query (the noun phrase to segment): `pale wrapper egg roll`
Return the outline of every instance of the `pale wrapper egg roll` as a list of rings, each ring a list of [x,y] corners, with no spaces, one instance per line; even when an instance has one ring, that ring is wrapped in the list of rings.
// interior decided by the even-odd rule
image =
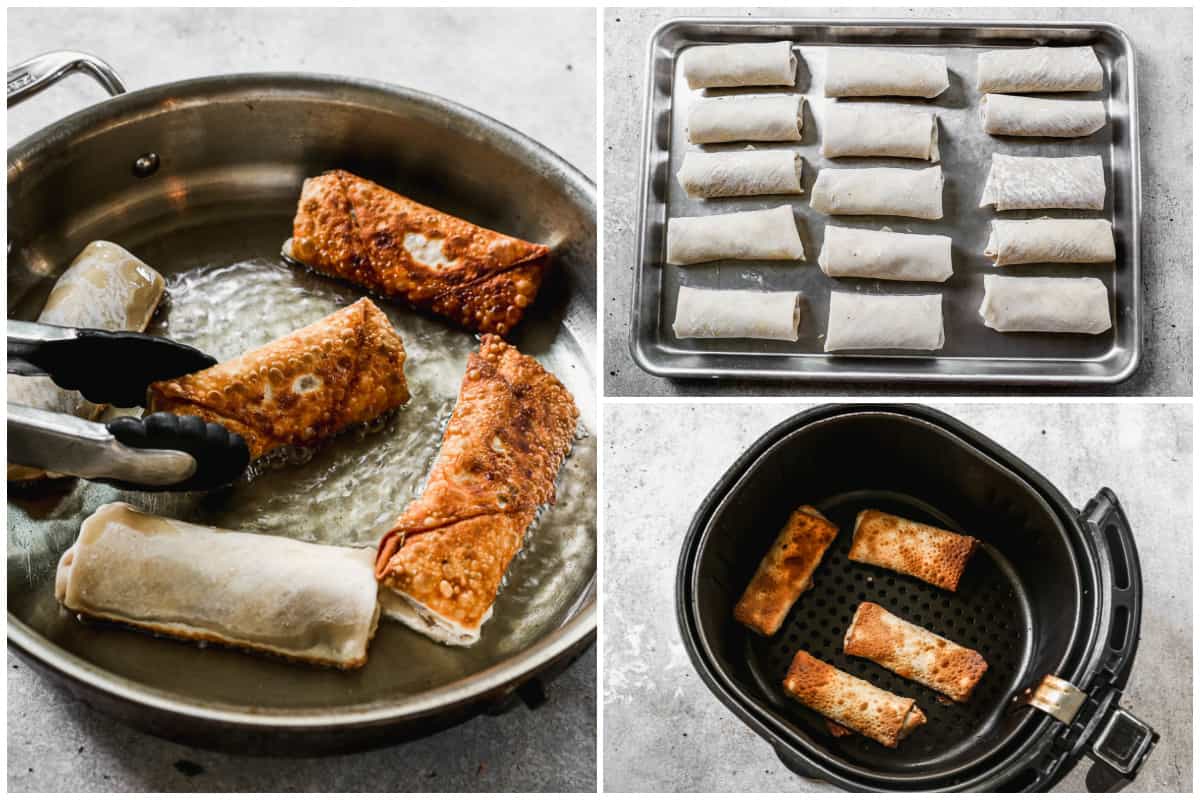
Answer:
[[[885,229],[880,231],[825,225],[824,242],[818,258],[818,263],[824,273],[831,277],[851,277],[903,281],[944,282],[952,276],[952,242],[949,236],[899,233]]]
[[[871,103],[854,103],[828,102],[823,122],[821,152],[827,158],[852,157],[893,157],[917,159],[934,162],[939,160],[937,117],[930,112]]]
[[[683,54],[683,72],[689,88],[693,90],[714,87],[764,86],[791,86],[795,84],[797,61],[790,41],[764,43],[749,43],[692,47]]]
[[[1087,136],[1103,128],[1107,120],[1103,102],[1025,97],[989,93],[980,100],[980,107],[984,131],[992,135],[1033,137],[1073,138]]]
[[[1103,68],[1091,46],[1075,47],[1045,47],[986,51],[979,55],[977,85],[980,93],[1061,92],[1093,92],[1103,89]]]
[[[70,611],[185,640],[214,643],[342,669],[363,666],[378,621],[377,586],[373,572],[374,554],[372,550],[308,543],[283,537],[216,529],[144,513],[123,502],[102,506],[84,521],[77,542],[59,559],[54,596]]]
[[[858,607],[844,638],[844,652],[848,655],[869,659],[898,675],[926,686],[960,703],[966,702],[988,668],[987,662],[978,652],[962,646],[892,614],[875,603],[863,602]]]
[[[1001,332],[1025,332],[1093,334],[1103,333],[1111,328],[1108,291],[1103,282],[1093,277],[1070,278],[997,276],[989,275],[984,277],[985,293],[979,312],[986,326]]]
[[[814,210],[831,215],[871,215],[898,216],[934,220],[942,218],[943,173],[940,165],[922,169],[880,168],[845,169],[824,169],[819,172],[812,191],[811,205]]]
[[[887,350],[896,349],[930,351],[941,349],[944,344],[944,337],[941,295],[874,295],[833,291],[830,296],[830,311],[824,347],[825,352],[856,350]]]
[[[713,152],[690,151],[685,154],[677,178],[689,197],[712,198],[782,194],[804,194],[801,182],[803,162],[798,152],[788,149],[771,149]]]
[[[750,338],[792,341],[797,341],[800,316],[800,294],[796,292],[775,292],[744,290],[711,290],[680,286],[678,294],[677,308],[673,327],[674,335],[679,338]]]
[[[984,254],[993,259],[995,266],[1015,265],[1037,263],[1106,263],[1115,261],[1116,255],[1112,224],[1106,219],[1058,219],[1044,218],[1031,220],[993,220]]]
[[[825,97],[902,96],[932,98],[944,92],[949,86],[946,57],[925,54],[884,50],[872,48],[839,47],[828,50]]]
[[[740,95],[698,99],[692,103],[688,119],[688,140],[695,144],[709,144],[742,141],[776,142],[801,141],[804,95]]]
[[[955,591],[970,558],[978,546],[978,541],[972,537],[956,533],[875,510],[868,509],[858,513],[849,556],[850,560],[874,565],[914,577],[949,591]]]
[[[994,153],[979,206],[994,205],[997,211],[1029,209],[1064,209],[1103,210],[1105,201],[1106,187],[1103,163],[1099,156],[1059,157],[1020,157]]]
[[[795,655],[783,683],[784,690],[790,697],[839,725],[868,737],[889,748],[894,748],[915,729],[928,720],[913,698],[900,697],[815,658],[803,649]]]
[[[668,220],[667,243],[667,263],[685,265],[726,259],[735,260],[804,260],[805,254],[792,208],[785,205],[774,208],[695,217],[681,217]]]
[[[38,318],[38,322],[68,327],[143,332],[150,322],[164,293],[164,280],[160,274],[120,246],[106,241],[93,241],[82,250],[56,282]],[[60,388],[49,377],[7,375],[8,402],[94,420],[103,410],[105,406],[90,403],[79,392]],[[8,480],[33,480],[47,476],[45,471],[37,468],[8,465]]]
[[[759,565],[734,610],[736,620],[763,636],[772,636],[778,631],[788,612],[803,592],[812,586],[812,576],[838,532],[837,527],[812,506],[803,506],[793,512]]]

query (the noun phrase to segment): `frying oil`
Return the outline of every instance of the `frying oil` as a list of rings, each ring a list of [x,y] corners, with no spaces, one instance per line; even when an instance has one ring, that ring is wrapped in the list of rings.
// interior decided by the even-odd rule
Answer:
[[[558,479],[556,504],[544,510],[526,537],[526,544],[508,571],[492,617],[474,648],[440,646],[390,620],[381,620],[365,669],[346,675],[208,648],[201,659],[189,645],[154,642],[147,636],[65,620],[53,599],[52,578],[58,555],[74,540],[81,519],[103,503],[122,499],[150,512],[207,525],[337,545],[374,547],[390,524],[422,489],[454,406],[468,354],[477,347],[476,337],[389,303],[377,301],[402,337],[407,356],[405,371],[412,398],[406,405],[373,422],[355,427],[319,445],[270,455],[234,486],[214,493],[132,493],[82,481],[58,483],[60,488],[10,503],[10,583],[14,575],[14,557],[21,560],[20,576],[39,585],[33,622],[57,642],[99,664],[160,687],[220,701],[265,706],[304,707],[369,702],[444,685],[473,674],[525,649],[559,624],[587,590],[595,572],[596,444],[584,425]],[[355,289],[287,265],[278,259],[256,259],[225,265],[201,266],[168,276],[168,300],[149,330],[194,346],[224,361],[318,320],[361,297]],[[570,385],[571,356],[556,346],[538,357]]]

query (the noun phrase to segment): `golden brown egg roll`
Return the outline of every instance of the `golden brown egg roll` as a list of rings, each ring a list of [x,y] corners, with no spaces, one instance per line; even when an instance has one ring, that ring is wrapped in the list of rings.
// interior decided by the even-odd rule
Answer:
[[[893,748],[916,728],[926,722],[926,717],[913,699],[898,696],[838,669],[801,650],[796,653],[782,685],[789,696],[836,723],[868,737],[887,747]]]
[[[449,319],[472,331],[503,334],[514,328],[536,296],[549,261],[550,250],[546,246],[507,236],[423,205],[349,172],[335,170],[304,181],[290,240],[290,257],[319,272],[351,282],[383,296],[401,299],[415,307]]]
[[[303,542],[284,537],[217,529],[145,513],[123,502],[102,505],[83,522],[77,541],[60,558],[54,593],[59,602],[75,613],[189,641],[215,643],[306,662],[347,669],[363,666],[379,617],[371,550]]]
[[[975,651],[957,644],[892,614],[882,607],[868,601],[859,605],[844,639],[844,652],[848,655],[866,658],[905,678],[922,684],[958,702],[966,702],[989,666],[982,655]]]
[[[949,591],[955,591],[970,558],[979,543],[976,539],[874,510],[863,510],[857,517],[849,558],[854,561],[870,564],[912,576]]]
[[[375,573],[385,588],[384,613],[445,644],[470,645],[478,640],[480,627],[488,619],[505,572],[522,545],[526,531],[541,506],[554,501],[555,478],[570,449],[578,421],[578,411],[568,390],[534,359],[524,355],[494,335],[484,335],[479,351],[470,355],[456,406],[446,428],[439,454],[420,497],[413,501],[380,541]]]
[[[784,527],[762,561],[734,610],[735,619],[761,635],[772,636],[777,632],[788,612],[802,593],[812,586],[812,576],[828,547],[837,535],[838,529],[813,506],[803,506],[792,513]]]
[[[357,423],[367,422],[406,402],[410,398],[403,370],[406,356],[402,341],[381,309],[365,298],[306,327],[214,367],[176,379],[154,383],[149,387],[147,410],[198,416],[240,434],[246,441],[254,460],[282,446],[308,446]]]

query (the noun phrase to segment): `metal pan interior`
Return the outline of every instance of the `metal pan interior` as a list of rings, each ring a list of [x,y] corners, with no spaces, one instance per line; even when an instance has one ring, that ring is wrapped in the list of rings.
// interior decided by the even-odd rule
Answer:
[[[265,726],[295,718],[377,721],[438,705],[438,692],[457,701],[471,694],[474,675],[535,668],[539,644],[559,628],[578,626],[595,594],[595,456],[592,348],[594,342],[595,230],[590,185],[547,152],[490,120],[415,93],[292,75],[189,82],[125,96],[90,120],[75,116],[10,151],[10,230],[18,234],[9,262],[10,316],[35,317],[56,275],[88,240],[105,237],[130,249],[167,277],[169,299],[151,327],[225,359],[307,324],[362,296],[356,288],[287,266],[280,257],[302,178],[333,167],[347,168],[426,203],[504,232],[556,245],[555,271],[512,341],[560,377],[580,403],[584,430],[559,478],[558,503],[543,513],[513,565],[479,645],[469,649],[441,647],[395,623],[382,621],[365,668],[349,673],[292,665],[214,647],[202,649],[109,626],[82,623],[58,609],[51,587],[57,557],[76,537],[81,520],[100,504],[120,497],[149,510],[203,523],[329,543],[374,546],[381,532],[419,491],[438,448],[475,336],[378,299],[404,340],[412,402],[383,421],[349,432],[218,494],[136,495],[81,481],[52,481],[8,493],[8,596],[10,627],[24,627],[39,659],[77,680],[98,681],[209,712],[249,712]],[[150,179],[134,178],[128,166],[145,151],[159,152],[162,168]]]
[[[698,549],[693,574],[693,610],[702,647],[731,693],[790,742],[828,766],[862,779],[912,787],[939,785],[1002,755],[1040,722],[1028,709],[1013,711],[1008,703],[1017,689],[1064,668],[1073,651],[1085,603],[1070,541],[1060,519],[1028,483],[956,437],[924,421],[894,413],[862,412],[837,416],[805,426],[780,439],[748,468],[712,515]],[[991,665],[972,699],[962,706],[939,701],[933,692],[866,661],[842,655],[840,642],[860,601],[876,601],[898,615],[981,652]],[[892,751],[860,736],[831,737],[820,717],[785,697],[778,686],[795,650],[806,649],[846,671],[899,694],[915,698],[930,720]],[[801,596],[778,635],[763,640],[732,619],[732,608],[790,511],[805,502],[814,503],[839,525],[840,532],[814,577],[814,587]],[[856,513],[869,506],[974,535],[984,541],[954,594],[901,575],[846,559]]]

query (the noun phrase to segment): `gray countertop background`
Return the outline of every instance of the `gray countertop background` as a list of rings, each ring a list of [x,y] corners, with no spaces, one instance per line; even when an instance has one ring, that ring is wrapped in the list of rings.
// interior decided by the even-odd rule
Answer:
[[[361,77],[412,87],[453,99],[502,121],[541,142],[594,178],[596,170],[596,18],[594,10],[339,9],[34,9],[7,11],[9,65],[50,49],[82,49],[108,61],[131,89],[192,77],[246,71],[311,71]],[[549,686],[549,701],[535,712],[520,708],[498,717],[483,717],[421,741],[364,754],[328,758],[276,759],[223,755],[181,746],[136,732],[93,711],[10,656],[7,674],[9,791],[75,792],[84,791],[592,791],[596,780],[596,660],[594,647]],[[9,112],[7,130],[10,143],[105,97],[104,91],[87,76],[75,75]]]
[[[627,8],[604,11],[604,306],[605,392],[607,396],[983,394],[1109,394],[1155,396],[1190,396],[1192,392],[1192,13],[1191,9],[1071,8],[930,9],[812,8],[797,9]],[[682,16],[874,17],[883,18],[1102,20],[1122,25],[1134,43],[1139,81],[1143,182],[1142,268],[1144,328],[1143,361],[1133,377],[1117,386],[1076,389],[1001,389],[967,386],[828,384],[724,380],[666,380],[642,371],[631,359],[628,340],[632,297],[647,43],[654,29],[664,20]]]
[[[612,403],[605,410],[604,655],[604,782],[606,791],[694,791],[717,792],[829,791],[829,786],[793,776],[778,760],[772,748],[732,713],[703,684],[684,650],[675,619],[674,577],[682,539],[700,501],[735,459],[771,426],[806,407],[771,402],[754,405]],[[1160,732],[1161,739],[1128,792],[1189,792],[1192,787],[1192,403],[1070,403],[934,404],[998,442],[1045,476],[1079,508],[1103,486],[1111,487],[1120,499],[1136,535],[1145,587],[1141,643],[1122,704]],[[1090,764],[1085,758],[1056,789],[1085,792],[1084,777]],[[679,448],[688,443],[681,462]]]

